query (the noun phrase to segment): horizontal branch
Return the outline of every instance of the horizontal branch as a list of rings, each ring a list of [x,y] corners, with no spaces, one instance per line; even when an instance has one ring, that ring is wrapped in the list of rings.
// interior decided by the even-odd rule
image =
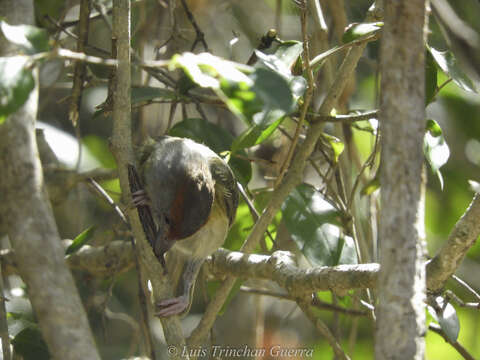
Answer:
[[[68,49],[60,48],[56,48],[51,51],[38,53],[30,57],[34,61],[39,61],[45,59],[58,58],[79,61],[92,64],[101,65],[112,67],[117,67],[119,62],[115,59],[98,57],[98,56],[87,55],[84,53],[72,51]],[[166,67],[169,65],[170,61],[168,60],[148,60],[144,61],[137,61],[133,63],[140,67],[147,69]]]
[[[242,278],[253,278],[273,280],[288,291],[292,296],[301,296],[315,291],[330,290],[337,292],[343,292],[347,290],[375,287],[379,268],[378,264],[341,265],[333,267],[317,267],[306,269],[297,268],[291,253],[284,251],[277,251],[270,255],[245,254],[240,252],[233,252],[223,249],[218,249],[207,262],[208,270],[215,275],[220,276],[227,274]]]
[[[249,255],[239,252],[232,252],[220,248],[207,262],[208,269],[213,274],[220,277],[228,275],[244,278],[260,278],[274,281],[294,295],[323,290],[329,290],[340,292],[352,289],[371,288],[375,287],[379,268],[378,264],[343,265],[333,267],[318,267],[307,269],[301,269],[296,266],[289,252],[278,251],[271,255]],[[455,226],[451,233],[447,242],[439,252],[427,265],[427,288],[432,291],[438,291],[456,270],[468,250],[475,242],[480,233],[480,196],[476,195],[465,213]],[[134,258],[130,242],[114,241],[105,246],[93,247],[86,245],[77,252],[68,256],[66,260],[70,268],[85,271],[95,276],[110,276],[129,269],[133,266]],[[17,266],[13,250],[0,250],[0,260],[4,267],[5,274],[17,273]]]
[[[330,115],[312,114],[308,114],[307,118],[310,123],[323,122],[334,122],[351,123],[359,121],[368,120],[372,118],[378,118],[379,110],[373,110],[362,113],[358,114],[344,115]]]
[[[283,287],[293,296],[301,296],[315,291],[330,290],[341,293],[351,289],[360,289],[370,287],[375,287],[379,268],[378,264],[341,265],[334,267],[318,267],[306,269],[301,269],[296,266],[290,252],[278,251],[270,255],[249,255],[239,252],[233,252],[223,249],[218,249],[206,262],[208,271],[216,277],[222,278],[227,275],[243,278],[258,278],[271,280],[276,282]],[[112,242],[105,246],[94,247],[86,245],[75,253],[68,256],[65,260],[71,269],[85,271],[94,276],[109,276],[131,269],[135,263],[131,243],[117,240]],[[6,274],[16,273],[16,262],[13,250],[1,250],[0,259],[4,267]]]

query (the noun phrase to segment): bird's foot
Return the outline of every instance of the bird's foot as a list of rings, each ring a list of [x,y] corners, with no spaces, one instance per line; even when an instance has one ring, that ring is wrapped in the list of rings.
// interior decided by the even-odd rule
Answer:
[[[175,315],[178,315],[182,313],[187,309],[188,305],[188,299],[184,296],[180,296],[178,297],[172,298],[159,301],[156,305],[157,310],[155,315],[159,317],[167,317]]]
[[[142,206],[149,206],[150,204],[150,200],[148,196],[148,195],[144,189],[143,189],[132,192],[132,202],[131,206],[132,208]]]

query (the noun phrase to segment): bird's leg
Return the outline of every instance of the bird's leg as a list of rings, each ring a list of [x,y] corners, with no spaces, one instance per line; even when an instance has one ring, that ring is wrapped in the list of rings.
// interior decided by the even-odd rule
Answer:
[[[189,311],[192,302],[195,283],[198,274],[204,259],[196,259],[192,260],[187,260],[182,278],[182,294],[177,297],[159,301],[156,305],[158,310],[155,314],[160,317],[167,317],[169,316],[183,314]]]

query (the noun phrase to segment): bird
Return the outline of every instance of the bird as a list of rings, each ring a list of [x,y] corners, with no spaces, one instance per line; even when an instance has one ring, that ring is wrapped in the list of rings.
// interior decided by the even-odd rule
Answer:
[[[225,161],[208,147],[189,139],[170,136],[162,136],[144,143],[139,152],[138,162],[139,176],[142,188],[132,194],[134,206],[139,208],[148,206],[151,214],[149,220],[144,222],[144,229],[153,227],[153,236],[148,237],[154,252],[161,262],[166,252],[166,268],[174,287],[175,294],[173,298],[161,300],[156,305],[156,316],[165,317],[176,315],[186,315],[190,310],[196,280],[201,266],[207,257],[223,245],[229,230],[234,221],[238,202],[237,184],[233,172]]]

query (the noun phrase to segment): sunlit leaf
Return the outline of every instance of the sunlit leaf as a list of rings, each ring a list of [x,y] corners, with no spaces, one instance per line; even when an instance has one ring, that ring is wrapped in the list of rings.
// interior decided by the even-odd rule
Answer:
[[[259,61],[257,67],[262,65],[282,75],[286,78],[288,78],[292,76],[291,68],[296,62],[303,50],[303,46],[301,42],[294,41],[290,42],[285,42],[278,46],[272,54],[267,54],[263,52],[256,50],[255,53]]]
[[[72,254],[76,252],[91,239],[93,235],[95,230],[95,226],[90,226],[85,230],[78,235],[68,247],[65,252],[65,256],[66,255]]]
[[[451,51],[439,51],[431,47],[427,47],[429,51],[440,68],[445,73],[461,88],[467,91],[472,92],[478,92],[474,84],[470,78],[463,72],[459,65],[454,55]]]
[[[343,151],[345,146],[343,142],[339,139],[331,135],[327,134],[323,133],[325,134],[322,134],[323,139],[325,139],[330,146],[333,152],[334,158],[334,162],[337,163],[340,155],[341,155]]]
[[[48,41],[49,41],[47,32],[43,29],[38,28],[34,26],[28,25],[10,25],[4,21],[0,21],[0,27],[6,39],[11,42],[23,48],[27,54],[34,54],[40,52],[49,51],[49,46]]]
[[[433,137],[437,137],[442,135],[443,134],[442,130],[440,126],[436,121],[432,119],[428,119],[426,122],[426,129]]]
[[[82,138],[82,142],[86,147],[92,156],[105,168],[113,169],[116,168],[116,162],[109,148],[108,141],[104,138],[100,137],[96,135],[87,135]]]
[[[375,191],[380,188],[380,181],[378,176],[375,176],[375,178],[368,182],[362,189],[360,194],[363,196],[364,195],[369,195],[373,193]]]
[[[25,103],[34,87],[35,83],[30,69],[27,68],[28,58],[21,56],[15,56],[13,57],[6,57],[0,58],[0,116],[5,117],[16,111]]]
[[[377,32],[382,28],[383,24],[382,22],[376,22],[372,23],[353,23],[348,26],[345,31],[342,37],[342,42],[347,43],[361,38],[368,35],[371,35]]]
[[[170,70],[177,68],[182,68],[190,77],[197,84],[202,87],[211,88],[215,90],[220,88],[220,80],[224,79],[230,82],[237,83],[243,83],[248,86],[254,85],[252,81],[244,72],[253,72],[253,69],[245,65],[240,64],[225,60],[219,57],[214,56],[208,53],[196,54],[187,52],[182,54],[174,56],[170,62]]]
[[[290,70],[295,63],[296,63],[299,57],[303,51],[303,44],[298,41],[284,41],[275,49],[274,53],[275,57],[285,64]]]
[[[295,189],[287,198],[282,206],[283,219],[288,230],[294,241],[302,252],[311,263],[316,266],[333,266],[342,263],[356,263],[357,259],[353,240],[351,237],[344,235],[338,224],[339,211],[323,198],[323,196],[311,186],[306,184],[302,184]]]

